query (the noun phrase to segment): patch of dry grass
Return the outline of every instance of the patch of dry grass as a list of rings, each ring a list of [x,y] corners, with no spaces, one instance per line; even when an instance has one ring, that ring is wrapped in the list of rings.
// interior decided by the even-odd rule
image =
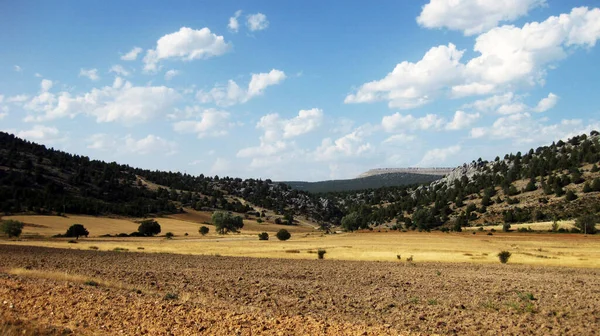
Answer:
[[[94,284],[94,286],[99,286],[118,289],[133,290],[137,290],[137,289],[129,285],[119,282],[111,281],[70,273],[29,269],[21,268],[11,268],[13,269],[6,270],[5,273],[26,277],[71,282],[82,284]]]

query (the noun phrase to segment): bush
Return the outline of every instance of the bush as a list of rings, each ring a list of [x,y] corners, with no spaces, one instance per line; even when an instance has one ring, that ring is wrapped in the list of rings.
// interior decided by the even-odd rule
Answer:
[[[203,236],[204,236],[209,233],[209,228],[205,226],[203,226],[199,228],[199,233]]]
[[[178,295],[179,294],[173,293],[168,293],[164,296],[164,300],[177,300],[179,298]]]
[[[79,236],[83,236],[87,237],[89,234],[88,230],[81,224],[74,224],[69,227],[64,236],[67,237],[74,237],[78,240]]]
[[[8,220],[3,222],[0,228],[2,232],[3,232],[10,238],[14,237],[18,237],[21,235],[23,227],[24,227],[24,223],[14,220]]]
[[[502,252],[498,253],[498,257],[501,263],[506,264],[510,258],[512,254],[510,252],[506,251],[500,251]]]
[[[322,249],[319,249],[317,252],[318,255],[318,259],[324,259],[324,255],[326,254],[326,250]]]
[[[508,223],[504,223],[502,227],[502,230],[505,232],[509,232],[511,227],[512,226]]]
[[[171,232],[167,232],[165,235],[166,238],[168,239],[172,239],[174,236],[175,235]]]
[[[258,234],[259,240],[269,240],[269,236],[267,232],[263,232]]]
[[[572,201],[577,199],[578,197],[573,191],[569,190],[567,192],[565,197],[567,201]]]
[[[260,224],[264,222],[261,218],[259,218],[255,221]]]
[[[291,238],[291,235],[288,230],[284,229],[282,229],[278,231],[276,235],[277,238],[282,241],[285,241]]]
[[[161,230],[160,224],[156,221],[152,219],[148,219],[141,222],[139,227],[138,228],[138,232],[143,236],[153,236],[158,234],[162,231]]]

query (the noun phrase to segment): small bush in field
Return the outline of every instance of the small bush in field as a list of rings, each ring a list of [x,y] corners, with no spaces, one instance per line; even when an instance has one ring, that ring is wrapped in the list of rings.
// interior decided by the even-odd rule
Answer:
[[[167,232],[165,235],[166,238],[168,239],[172,239],[174,236],[175,235],[171,232]]]
[[[263,232],[258,234],[259,240],[269,240],[269,236],[267,232]]]
[[[322,249],[319,249],[317,252],[318,255],[318,259],[324,259],[324,255],[326,254],[326,250]]]
[[[512,254],[510,252],[506,251],[500,251],[502,252],[498,253],[498,257],[501,263],[505,264],[506,263],[507,263]]]
[[[282,229],[277,232],[276,236],[279,240],[283,241],[287,240],[291,238],[291,235],[288,230],[284,229]]]

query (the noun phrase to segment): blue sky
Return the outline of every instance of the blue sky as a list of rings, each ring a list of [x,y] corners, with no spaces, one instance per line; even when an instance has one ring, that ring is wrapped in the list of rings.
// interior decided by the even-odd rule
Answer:
[[[45,145],[94,158],[148,168],[210,175],[270,178],[276,180],[317,180],[353,177],[373,167],[456,166],[480,157],[489,159],[600,128],[600,53],[597,43],[600,36],[600,10],[597,1],[515,0],[484,1],[466,0],[431,0],[427,1],[379,1],[376,7],[361,1],[277,1],[162,2],[21,1],[0,3],[0,86],[0,129]]]

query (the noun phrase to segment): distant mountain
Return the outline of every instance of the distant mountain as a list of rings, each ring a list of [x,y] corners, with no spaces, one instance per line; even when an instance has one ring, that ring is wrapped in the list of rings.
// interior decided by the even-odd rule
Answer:
[[[445,175],[440,171],[440,175],[402,172],[398,172],[378,174],[352,179],[338,180],[333,180],[314,182],[303,182],[299,181],[281,182],[290,186],[294,189],[314,193],[340,192],[351,191],[357,191],[371,189],[375,189],[383,187],[395,187],[408,185],[429,183],[440,179]],[[446,170],[451,171],[451,169]]]
[[[411,167],[409,168],[380,168],[372,169],[366,172],[359,175],[358,178],[368,177],[371,176],[388,174],[393,173],[405,173],[426,175],[443,176],[452,172],[453,168],[449,168],[445,167],[441,168],[415,168]]]

